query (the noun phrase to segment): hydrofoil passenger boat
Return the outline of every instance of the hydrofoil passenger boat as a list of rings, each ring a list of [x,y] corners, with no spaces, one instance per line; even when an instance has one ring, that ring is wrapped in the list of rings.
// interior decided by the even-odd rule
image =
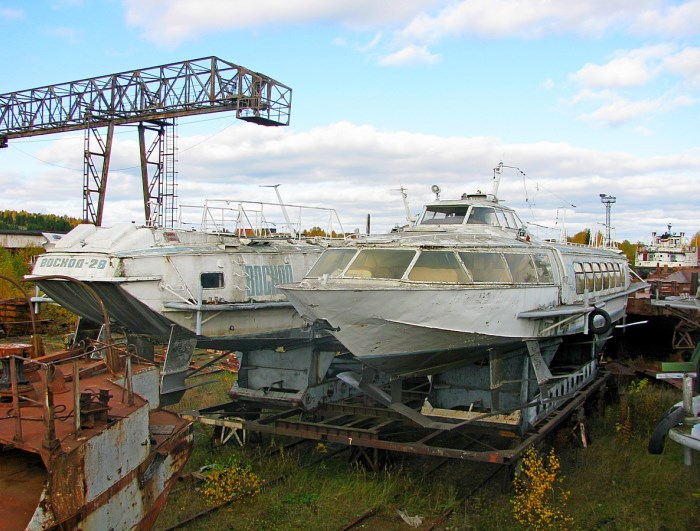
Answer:
[[[79,225],[38,258],[29,279],[34,281],[48,297],[89,322],[101,323],[102,310],[86,287],[102,300],[113,325],[121,327],[141,355],[152,358],[154,343],[167,345],[161,392],[175,400],[186,388],[185,379],[190,373],[189,364],[195,347],[229,351],[246,351],[261,349],[295,348],[308,342],[309,334],[295,309],[277,288],[278,284],[299,281],[336,236],[342,240],[343,230],[334,209],[280,203],[221,200],[209,200],[202,206],[181,206],[177,226],[172,228],[126,223],[100,227],[89,224]],[[305,235],[305,229],[323,227],[323,234],[318,236]]]
[[[368,237],[326,250],[301,282],[280,287],[302,316],[328,330],[366,366],[399,379],[427,374],[431,379],[431,408],[501,411],[520,410],[544,388],[548,397],[571,393],[579,385],[595,376],[598,354],[614,326],[624,318],[627,298],[632,290],[626,258],[610,250],[542,241],[529,234],[515,212],[497,199],[501,165],[494,172],[494,188],[491,194],[462,195],[458,200],[441,200],[436,186],[436,200],[426,205],[416,224],[390,234]],[[385,404],[400,407],[396,398],[363,382],[364,375],[346,374],[344,379]],[[552,372],[557,367],[578,367],[561,378]],[[539,386],[527,384],[536,380]]]

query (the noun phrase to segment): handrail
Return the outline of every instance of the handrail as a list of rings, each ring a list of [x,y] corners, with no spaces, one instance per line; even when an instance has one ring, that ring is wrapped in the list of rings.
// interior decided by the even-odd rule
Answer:
[[[55,368],[57,364],[73,361],[73,408],[75,433],[79,434],[81,429],[80,418],[80,389],[79,372],[77,368],[77,360],[86,357],[99,350],[105,350],[105,357],[101,360],[113,376],[121,369],[121,365],[118,350],[111,337],[109,318],[104,303],[95,290],[88,284],[69,276],[61,275],[49,275],[33,277],[36,281],[55,279],[71,282],[81,286],[99,305],[104,321],[104,343],[97,348],[82,351],[75,356],[68,350],[66,356],[62,355],[50,361],[45,361],[47,357],[42,357],[36,331],[36,322],[33,312],[31,301],[28,295],[17,282],[0,274],[0,278],[12,283],[23,293],[31,311],[35,355],[38,359],[26,358],[14,355],[6,356],[2,358],[9,361],[11,391],[15,416],[15,432],[13,440],[19,443],[23,442],[21,401],[29,401],[39,405],[35,400],[21,396],[18,368],[25,364],[36,365],[44,372],[42,395],[42,416],[46,431],[41,445],[45,450],[52,451],[60,445],[60,441],[56,438],[55,411],[53,404],[53,381],[56,372]],[[127,358],[127,364],[124,379],[128,397],[128,405],[133,405],[133,390],[131,364],[131,358],[135,354],[123,351]]]
[[[74,432],[77,436],[81,430],[80,413],[81,409],[80,398],[80,373],[76,363],[82,358],[87,358],[97,350],[115,347],[112,345],[93,350],[86,350],[76,355],[69,355],[54,361],[47,362],[15,355],[6,356],[2,359],[9,359],[11,395],[13,399],[12,408],[15,418],[15,432],[13,440],[18,443],[24,442],[22,427],[22,411],[21,402],[28,402],[42,407],[42,416],[45,429],[44,436],[42,440],[42,447],[50,451],[58,447],[60,443],[56,436],[55,411],[53,404],[53,382],[56,372],[56,366],[63,363],[72,362],[73,396]],[[35,365],[44,373],[40,386],[41,402],[36,401],[28,397],[23,396],[18,374],[20,364]],[[132,406],[134,402],[131,363],[131,358],[136,356],[123,349],[119,349],[127,359],[124,377],[124,386],[127,392],[127,405]],[[101,360],[105,368],[108,368],[105,360]]]
[[[336,211],[332,208],[280,203],[225,200],[205,200],[205,205],[180,205],[177,223],[178,228],[217,233],[230,233],[237,236],[248,236],[272,238],[280,237],[302,240],[304,230],[319,226],[325,233],[324,239],[331,239],[334,233],[343,238],[344,231]],[[271,209],[280,209],[280,218],[269,216]],[[296,214],[295,221],[284,215],[288,210]],[[302,226],[303,222],[310,226]],[[305,221],[301,220],[304,215]]]

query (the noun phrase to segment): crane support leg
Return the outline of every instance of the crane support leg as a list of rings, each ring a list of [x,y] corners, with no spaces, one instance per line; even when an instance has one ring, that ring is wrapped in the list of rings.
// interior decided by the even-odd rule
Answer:
[[[104,209],[107,181],[114,129],[114,123],[110,123],[107,127],[107,138],[104,142],[97,127],[88,127],[85,131],[84,170],[83,203],[83,218],[85,222],[93,223],[97,226],[101,226]],[[96,164],[95,159],[101,159],[101,164]],[[93,197],[97,195],[97,207]],[[95,143],[91,142],[91,137],[95,137]],[[93,148],[98,149],[93,152]]]

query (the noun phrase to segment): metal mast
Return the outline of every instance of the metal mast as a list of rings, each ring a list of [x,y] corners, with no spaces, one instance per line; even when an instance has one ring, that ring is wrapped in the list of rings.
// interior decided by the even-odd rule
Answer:
[[[605,205],[606,209],[606,217],[605,226],[606,232],[604,246],[607,247],[612,247],[611,228],[611,207],[616,201],[616,197],[604,194],[600,194],[601,202]]]
[[[138,124],[146,222],[171,225],[174,218],[176,188],[174,120],[179,117],[234,110],[238,119],[266,126],[289,125],[292,89],[266,76],[212,56],[203,58],[4,94],[0,95],[0,147],[7,147],[9,139],[80,130],[86,130],[83,197],[85,220],[100,225],[102,218],[114,125]],[[148,147],[144,136],[147,131],[155,132],[156,138]],[[102,140],[98,128],[107,128],[106,139]]]

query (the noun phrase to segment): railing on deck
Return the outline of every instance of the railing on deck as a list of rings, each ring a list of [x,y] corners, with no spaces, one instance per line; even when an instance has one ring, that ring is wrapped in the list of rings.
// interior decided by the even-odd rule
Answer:
[[[316,236],[327,239],[344,237],[344,230],[335,210],[330,208],[274,203],[222,200],[207,200],[203,206],[180,205],[177,223],[179,228],[198,230],[215,233],[231,233],[238,236],[269,238],[280,237],[298,239],[311,236]],[[309,233],[312,229],[316,229],[313,234]]]
[[[107,408],[108,395],[104,398],[101,391],[99,396],[90,391],[82,391],[80,385],[80,371],[77,363],[82,359],[90,357],[102,350],[107,351],[117,348],[113,345],[107,345],[74,354],[69,350],[57,360],[46,362],[14,355],[2,358],[3,370],[9,370],[9,385],[12,397],[12,414],[15,419],[15,425],[13,441],[21,446],[24,441],[22,426],[23,421],[22,406],[37,406],[42,408],[42,419],[44,426],[44,435],[42,441],[42,448],[49,451],[56,449],[61,444],[56,435],[56,410],[54,406],[54,380],[56,373],[56,365],[72,362],[72,401],[74,422],[71,434],[79,435],[82,429],[81,411],[87,406],[97,404]],[[40,396],[38,401],[29,397],[24,389],[29,385],[23,372],[31,366],[36,366],[41,373]],[[126,395],[126,403],[130,406],[134,404],[131,364],[131,356],[125,351],[120,352],[127,355],[124,376],[124,387]],[[97,359],[92,361],[99,363],[104,360]],[[104,370],[109,370],[105,361]],[[34,418],[24,417],[28,420],[37,420]]]

